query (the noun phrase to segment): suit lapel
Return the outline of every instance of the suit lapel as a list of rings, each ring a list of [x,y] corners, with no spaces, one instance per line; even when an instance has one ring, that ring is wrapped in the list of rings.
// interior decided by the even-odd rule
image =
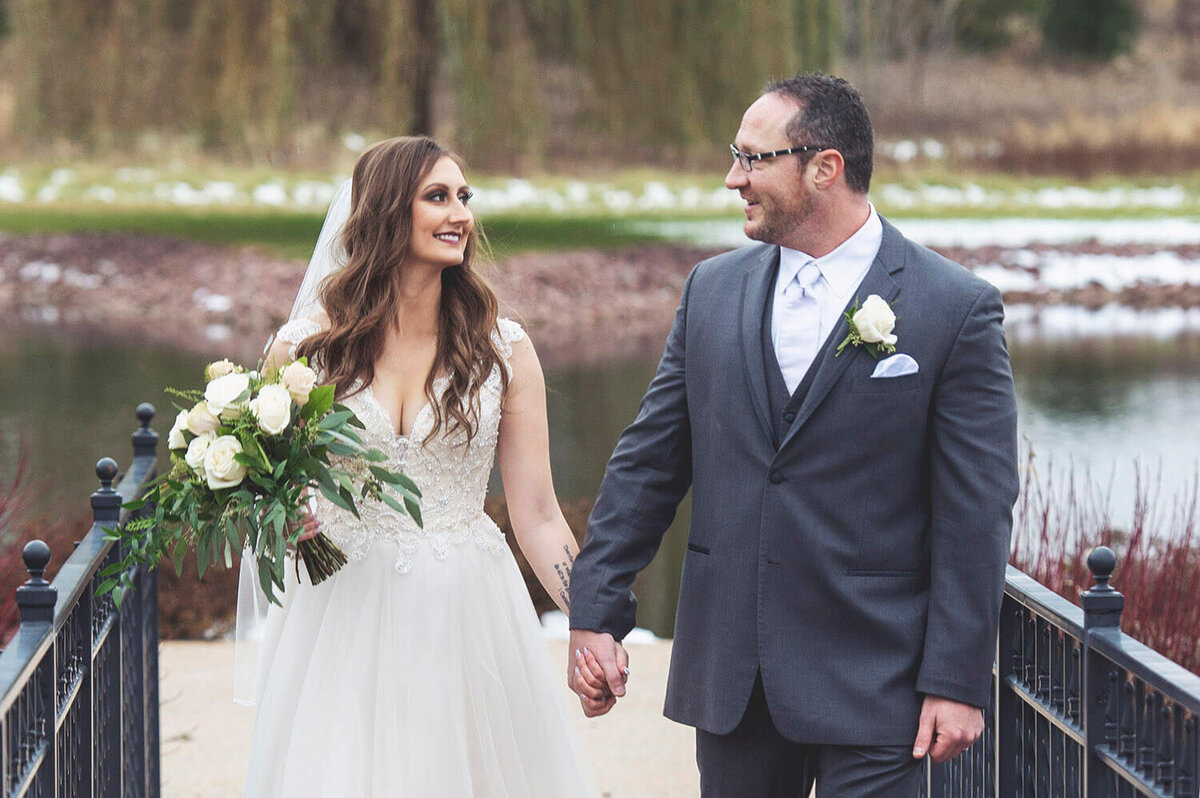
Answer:
[[[849,310],[856,300],[860,302],[873,293],[890,303],[896,298],[900,289],[893,276],[905,266],[905,240],[898,230],[883,219],[883,237],[880,250],[863,280],[848,302],[838,323],[825,343],[813,382],[792,424],[780,445],[779,450],[783,450],[820,405],[852,361],[859,357],[871,357],[858,347],[847,347],[840,356],[835,356],[836,348],[849,333],[849,327],[844,317],[844,311]]]
[[[741,334],[744,365],[756,416],[768,440],[775,440],[771,425],[762,340],[763,315],[768,291],[772,288],[780,251],[778,247],[767,247],[750,265],[744,278],[742,298]]]

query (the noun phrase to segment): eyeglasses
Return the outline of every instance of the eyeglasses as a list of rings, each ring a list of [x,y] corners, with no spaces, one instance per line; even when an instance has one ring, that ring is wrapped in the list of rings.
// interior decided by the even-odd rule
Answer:
[[[817,152],[827,149],[827,147],[806,145],[760,153],[745,153],[738,150],[734,144],[730,144],[730,150],[734,159],[739,163],[744,171],[748,172],[752,171],[753,163],[761,160],[791,154],[810,152]]]

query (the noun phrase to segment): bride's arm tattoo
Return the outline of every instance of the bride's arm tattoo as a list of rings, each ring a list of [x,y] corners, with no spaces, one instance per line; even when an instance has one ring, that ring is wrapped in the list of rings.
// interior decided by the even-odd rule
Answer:
[[[554,563],[554,568],[560,582],[560,586],[558,592],[564,606],[569,610],[570,605],[569,594],[571,571],[575,558],[572,554],[568,546],[564,546],[564,552],[567,560]]]

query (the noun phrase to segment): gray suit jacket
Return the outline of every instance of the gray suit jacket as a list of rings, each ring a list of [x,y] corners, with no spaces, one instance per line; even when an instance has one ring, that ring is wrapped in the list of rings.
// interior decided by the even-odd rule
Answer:
[[[741,719],[758,670],[778,730],[795,741],[847,745],[909,745],[915,737],[923,694],[934,694],[981,706],[987,702],[1017,483],[1015,402],[999,291],[963,268],[908,240],[885,221],[882,247],[855,296],[878,294],[895,305],[897,349],[918,361],[920,373],[891,379],[870,379],[876,361],[861,347],[819,359],[810,390],[778,448],[774,446],[761,337],[764,304],[780,249],[756,244],[703,261],[690,274],[659,367],[632,425],[623,432],[607,468],[571,584],[571,627],[610,632],[620,640],[635,624],[634,576],[649,563],[689,486],[693,489],[692,518],[682,577],[665,711],[673,720],[723,735]],[[848,333],[844,320],[824,344],[833,348]]]

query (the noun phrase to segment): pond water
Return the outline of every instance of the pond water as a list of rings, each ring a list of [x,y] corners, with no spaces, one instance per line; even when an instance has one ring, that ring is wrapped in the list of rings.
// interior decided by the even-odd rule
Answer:
[[[1163,496],[1181,493],[1196,474],[1200,435],[1200,338],[1187,334],[1168,339],[1153,336],[1108,338],[1041,337],[1027,331],[1010,339],[1018,395],[1021,432],[1042,465],[1050,461],[1081,476],[1086,473],[1110,488],[1115,522],[1131,516],[1135,465],[1160,476]],[[86,516],[88,494],[97,487],[92,469],[97,459],[108,454],[127,466],[136,403],[150,400],[160,410],[154,426],[163,437],[174,415],[171,398],[162,394],[163,385],[197,385],[205,360],[194,355],[28,332],[5,331],[0,342],[0,481],[11,478],[22,439],[29,445],[34,483],[47,486],[39,505],[48,512],[70,518]],[[657,352],[630,362],[547,371],[553,469],[559,497],[566,500],[594,496],[617,436],[632,419],[655,366]],[[655,561],[635,586],[641,603],[638,623],[666,636],[671,632],[689,508],[685,502]]]

